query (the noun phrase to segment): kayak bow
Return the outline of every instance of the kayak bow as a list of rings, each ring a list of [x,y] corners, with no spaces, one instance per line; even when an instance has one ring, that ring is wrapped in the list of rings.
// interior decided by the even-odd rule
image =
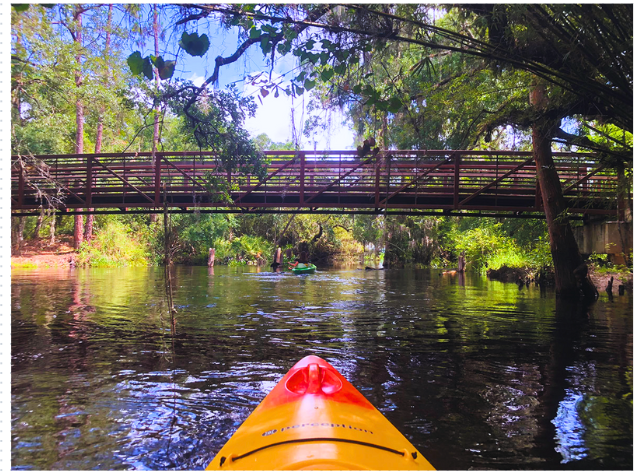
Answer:
[[[206,470],[280,470],[284,469],[349,470],[361,469],[384,470],[434,470],[432,465],[416,449],[375,407],[329,363],[317,356],[307,356],[297,363],[263,400],[218,453]]]

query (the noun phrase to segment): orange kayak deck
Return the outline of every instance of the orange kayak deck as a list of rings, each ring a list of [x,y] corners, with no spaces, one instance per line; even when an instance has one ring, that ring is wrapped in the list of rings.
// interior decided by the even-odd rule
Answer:
[[[305,469],[328,470],[435,470],[432,466],[417,450],[374,406],[329,363],[317,356],[307,356],[298,362],[272,390],[238,429],[208,466],[206,470],[282,470]]]

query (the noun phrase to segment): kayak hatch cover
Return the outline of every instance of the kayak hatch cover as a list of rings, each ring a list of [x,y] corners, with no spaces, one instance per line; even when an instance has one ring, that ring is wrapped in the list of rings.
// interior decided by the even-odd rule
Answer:
[[[431,470],[435,469],[401,433],[352,385],[332,366],[320,357],[308,356],[296,363],[263,400],[223,447],[208,466],[206,470],[304,470]]]

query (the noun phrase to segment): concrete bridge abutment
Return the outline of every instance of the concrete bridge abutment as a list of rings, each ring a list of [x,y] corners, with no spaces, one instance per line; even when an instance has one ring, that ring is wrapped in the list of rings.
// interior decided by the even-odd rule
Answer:
[[[633,250],[633,231],[632,222],[618,221],[601,221],[599,222],[588,222],[583,226],[573,228],[574,235],[578,244],[581,254],[587,256],[594,253],[601,254],[607,254],[613,264],[617,265],[626,264],[625,259],[625,255],[629,256]]]

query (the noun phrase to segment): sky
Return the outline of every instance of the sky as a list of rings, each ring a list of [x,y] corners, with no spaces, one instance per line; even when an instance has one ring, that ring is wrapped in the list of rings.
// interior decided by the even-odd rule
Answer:
[[[266,61],[258,45],[254,45],[236,62],[221,68],[219,85],[222,89],[228,84],[235,82],[238,89],[243,91],[243,95],[253,95],[258,108],[255,117],[247,119],[245,127],[253,137],[265,132],[273,142],[284,142],[293,141],[294,135],[300,137],[301,149],[319,149],[338,150],[355,149],[353,133],[349,125],[344,125],[345,117],[340,111],[327,112],[325,122],[329,125],[326,130],[318,132],[315,136],[308,139],[302,135],[305,120],[310,117],[306,107],[311,98],[308,91],[300,97],[293,98],[281,93],[277,99],[272,94],[259,100],[258,88],[242,81],[244,77],[267,70]],[[200,85],[213,71],[214,60],[218,56],[226,57],[235,52],[238,42],[237,33],[225,30],[208,22],[199,21],[197,30],[199,34],[206,33],[209,37],[211,46],[205,57],[192,57],[183,52],[179,56],[176,77],[192,80],[196,85]],[[291,54],[280,60],[274,69],[274,77],[281,76],[286,80],[298,74],[295,59]],[[168,42],[177,42],[176,38],[167,38]],[[192,32],[196,29],[190,27],[187,31]]]

